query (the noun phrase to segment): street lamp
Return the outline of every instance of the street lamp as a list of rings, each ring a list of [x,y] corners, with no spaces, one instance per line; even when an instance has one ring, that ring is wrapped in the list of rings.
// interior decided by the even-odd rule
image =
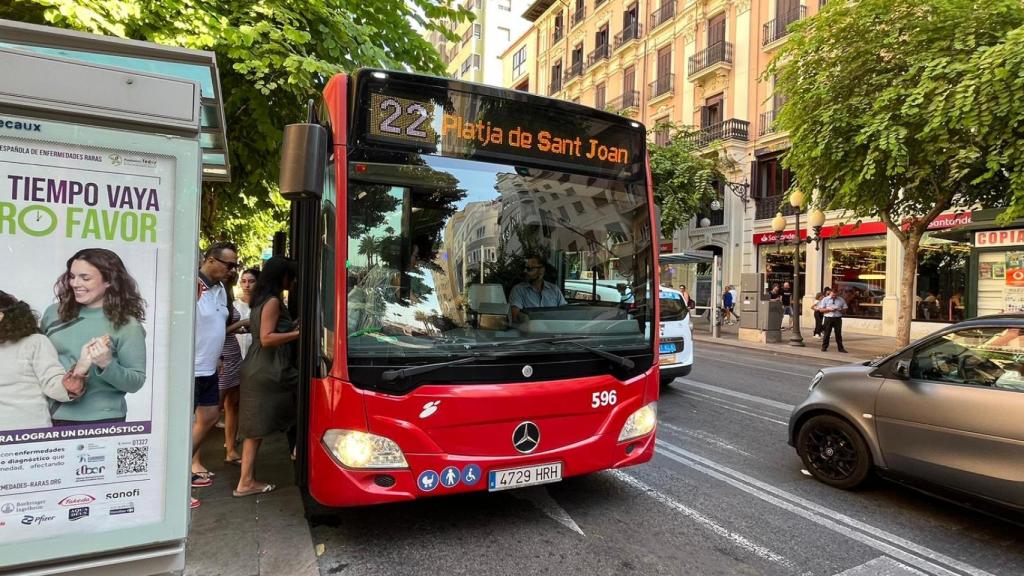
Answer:
[[[800,268],[800,246],[802,242],[800,234],[800,210],[806,197],[798,188],[794,188],[789,197],[789,203],[795,210],[795,232],[793,266],[793,278],[790,305],[792,309],[793,321],[792,329],[794,333],[790,339],[790,345],[803,348],[804,344],[800,327],[800,311],[802,304],[799,272]],[[778,212],[771,222],[772,227],[776,234],[776,241],[780,248],[783,243],[783,236],[786,226],[786,222],[782,212]],[[825,215],[818,210],[811,213],[812,226],[816,226],[816,232],[820,232],[821,227],[824,223]]]

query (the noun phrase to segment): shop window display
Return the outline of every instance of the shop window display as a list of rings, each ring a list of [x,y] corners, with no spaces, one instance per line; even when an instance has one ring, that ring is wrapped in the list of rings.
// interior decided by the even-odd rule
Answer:
[[[940,239],[929,232],[924,235],[918,255],[918,264],[915,296],[914,319],[920,321],[958,322],[966,317],[966,301],[969,260],[970,256],[970,244]]]
[[[849,306],[846,317],[882,319],[882,301],[885,296],[885,285],[887,270],[887,254],[884,236],[850,240],[827,240],[826,251],[827,256],[825,277],[830,284],[846,301]]]

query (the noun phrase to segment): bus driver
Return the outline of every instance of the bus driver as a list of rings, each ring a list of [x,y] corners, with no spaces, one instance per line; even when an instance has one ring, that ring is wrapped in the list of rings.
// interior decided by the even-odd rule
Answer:
[[[514,323],[524,322],[530,318],[522,311],[529,308],[538,308],[564,306],[568,305],[561,291],[555,284],[545,281],[544,277],[547,266],[546,262],[540,256],[532,256],[527,258],[525,275],[527,280],[514,286],[510,293],[509,302],[511,306],[511,316]]]

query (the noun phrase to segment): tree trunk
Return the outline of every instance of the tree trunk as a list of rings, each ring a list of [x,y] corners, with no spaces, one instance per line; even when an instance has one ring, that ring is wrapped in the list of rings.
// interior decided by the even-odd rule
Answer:
[[[899,290],[900,306],[897,323],[896,346],[903,347],[910,343],[911,324],[915,307],[914,289],[918,258],[918,252],[923,232],[912,227],[907,233],[906,240],[901,239],[901,244],[903,248],[903,260],[901,282]]]

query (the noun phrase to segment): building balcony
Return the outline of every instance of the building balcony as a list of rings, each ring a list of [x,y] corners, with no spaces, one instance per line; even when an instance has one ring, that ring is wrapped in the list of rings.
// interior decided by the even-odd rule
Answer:
[[[594,6],[595,12],[597,8],[607,1],[608,0],[594,0]]]
[[[770,110],[760,114],[759,121],[759,127],[758,136],[761,137],[772,134],[776,132],[775,123],[776,110]]]
[[[567,83],[572,80],[582,75],[584,69],[584,65],[583,60],[573,63],[567,68],[563,78],[564,82]]]
[[[789,194],[778,195],[756,198],[754,198],[755,204],[755,219],[772,219],[779,211],[786,217],[797,213],[798,209],[793,207],[789,202]]]
[[[554,29],[552,39],[552,44],[558,43],[564,36],[564,31],[562,27],[558,27]]]
[[[762,46],[767,47],[777,42],[788,35],[788,28],[790,24],[806,17],[806,6],[800,6],[799,8],[778,16],[777,18],[765,23],[762,28]]]
[[[639,22],[634,22],[634,23],[626,27],[619,33],[614,36],[614,47],[616,50],[631,42],[640,38],[642,32],[642,28]]]
[[[578,25],[583,22],[586,16],[586,12],[585,7],[582,7],[571,15],[571,22],[573,26]]]
[[[675,83],[674,74],[668,74],[658,78],[649,84],[648,88],[649,99],[652,100],[666,94],[670,94],[673,92]]]
[[[733,44],[728,42],[719,42],[699,52],[690,57],[688,63],[688,73],[691,81],[697,81],[719,69],[724,68],[731,68],[733,61]]]
[[[561,91],[563,86],[561,78],[556,78],[551,81],[549,88],[549,95],[552,96]]]
[[[604,108],[606,110],[617,114],[621,114],[632,109],[636,109],[640,103],[640,92],[637,90],[626,91],[623,95],[608,102]]]
[[[608,43],[597,47],[588,55],[587,62],[587,66],[588,68],[600,62],[609,58],[610,51]]]
[[[703,127],[691,137],[697,148],[704,148],[708,146],[713,142],[729,140],[746,141],[749,139],[749,122],[736,119],[731,119],[715,123]]]
[[[675,1],[665,1],[659,9],[652,12],[650,18],[650,26],[651,30],[673,19],[676,13],[676,5]]]

